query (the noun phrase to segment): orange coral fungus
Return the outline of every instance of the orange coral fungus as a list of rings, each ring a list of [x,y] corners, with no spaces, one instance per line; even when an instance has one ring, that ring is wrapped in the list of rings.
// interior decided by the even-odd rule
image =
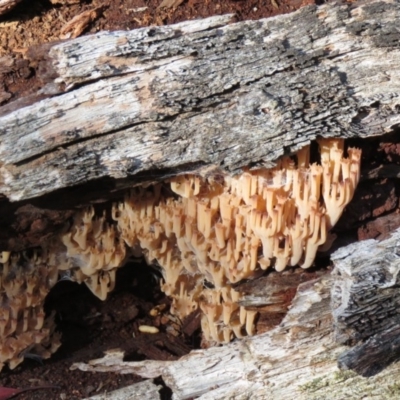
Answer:
[[[68,260],[61,264],[59,269],[69,269],[73,268],[73,276],[79,283],[84,282],[96,296],[105,301],[108,292],[112,291],[115,285],[115,269],[123,264],[126,253],[125,245],[122,240],[117,237],[115,226],[107,224],[104,215],[98,219],[94,217],[94,209],[90,208],[82,212],[77,213],[70,231],[62,236],[62,241],[67,249],[66,255]]]
[[[198,308],[202,313],[202,329],[206,340],[219,342],[254,333],[255,311],[247,310],[240,304],[241,294],[233,289],[232,284],[255,276],[256,271],[271,268],[281,271],[288,266],[311,267],[318,248],[328,241],[328,232],[334,225],[351,199],[360,177],[360,150],[349,148],[345,159],[343,139],[320,139],[319,143],[322,163],[310,165],[309,147],[302,148],[295,156],[282,158],[274,168],[250,170],[234,177],[226,175],[223,179],[202,178],[194,175],[183,175],[153,186],[136,188],[121,202],[113,205],[111,213],[112,221],[106,221],[105,215],[96,218],[93,207],[77,213],[72,224],[57,240],[51,241],[40,257],[13,256],[8,252],[0,252],[0,285],[2,306],[0,310],[0,367],[7,361],[11,367],[20,363],[24,352],[34,346],[39,353],[47,356],[58,346],[57,336],[52,343],[49,329],[44,327],[43,300],[57,278],[57,270],[71,270],[72,279],[86,283],[95,295],[104,300],[114,286],[116,269],[124,264],[128,254],[142,254],[148,263],[157,262],[161,267],[164,279],[162,290],[173,299],[171,310],[182,319]]]
[[[128,246],[140,246],[148,262],[156,261],[162,267],[165,281],[162,287],[167,294],[173,297],[173,307],[180,316],[185,316],[199,305],[205,316],[202,323],[207,337],[220,341],[230,337],[232,329],[237,337],[245,322],[247,333],[251,333],[250,323],[237,319],[234,314],[240,314],[239,307],[230,307],[232,315],[228,319],[221,310],[226,302],[233,303],[224,298],[221,291],[229,289],[231,284],[253,276],[255,270],[272,267],[281,272],[285,267],[299,265],[304,268],[312,266],[318,247],[326,243],[328,230],[334,225],[352,197],[360,175],[360,150],[348,149],[348,158],[343,158],[343,139],[321,139],[319,143],[321,150],[321,165],[309,163],[309,148],[304,148],[297,154],[297,165],[291,157],[282,158],[274,168],[249,171],[234,177],[226,176],[223,183],[217,183],[211,179],[201,180],[198,176],[186,175],[173,178],[170,182],[171,188],[179,197],[161,196],[160,185],[156,185],[151,190],[135,189],[125,201],[113,207],[113,216],[121,236]],[[202,289],[204,279],[214,286],[212,293]],[[237,304],[239,294],[234,296]]]
[[[28,257],[25,253],[11,256],[4,251],[0,260],[1,264],[0,287],[0,371],[5,362],[12,369],[22,362],[25,354],[30,352],[47,359],[60,345],[59,336],[53,332],[54,328],[51,315],[46,321],[43,307],[45,298],[52,286],[56,283],[58,275],[57,267],[49,259],[46,254],[39,255],[35,253]]]

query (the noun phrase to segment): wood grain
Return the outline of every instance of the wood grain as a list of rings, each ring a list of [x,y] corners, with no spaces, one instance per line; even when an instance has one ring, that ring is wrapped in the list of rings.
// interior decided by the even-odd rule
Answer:
[[[153,172],[159,176],[212,166],[234,174],[244,166],[269,166],[280,156],[297,150],[318,136],[367,137],[389,131],[398,124],[400,53],[397,44],[400,37],[396,22],[400,14],[398,3],[376,1],[360,5],[325,5],[321,7],[308,6],[294,13],[263,20],[228,24],[231,16],[221,16],[169,26],[144,28],[128,32],[104,32],[56,44],[49,49],[44,61],[42,78],[49,83],[44,90],[56,94],[28,106],[4,114],[0,119],[0,192],[13,201],[35,197],[60,189],[106,177],[115,179],[130,178],[137,182],[150,179]]]

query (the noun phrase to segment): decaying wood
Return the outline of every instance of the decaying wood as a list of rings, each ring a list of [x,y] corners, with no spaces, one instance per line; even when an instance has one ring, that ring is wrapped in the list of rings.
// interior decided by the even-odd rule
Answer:
[[[86,399],[87,400],[137,400],[150,399],[154,400],[161,399],[159,391],[163,388],[159,385],[156,385],[148,380],[146,381],[140,382],[121,389],[116,390],[105,394],[96,395]]]
[[[21,2],[21,0],[0,0],[0,15],[4,14],[8,12],[14,8],[17,4]]]
[[[297,269],[293,270],[288,270],[281,272],[272,272],[266,276],[259,277],[254,280],[241,283],[235,286],[237,290],[241,292],[243,296],[239,303],[243,306],[248,307],[264,307],[266,308],[270,306],[276,309],[283,308],[285,314],[300,284],[317,278],[330,272],[325,270],[314,272],[308,270]]]
[[[161,375],[162,369],[172,363],[172,361],[163,361],[149,360],[138,362],[123,362],[124,352],[117,349],[108,351],[103,358],[90,361],[88,364],[82,363],[76,363],[71,366],[71,370],[79,369],[84,371],[103,372],[116,372],[122,374],[135,374],[147,378],[155,378]]]
[[[376,374],[400,356],[399,326],[400,322],[400,312],[399,308],[400,296],[400,279],[399,275],[400,267],[400,230],[396,230],[389,238],[381,242],[370,240],[348,246],[335,252],[332,257],[336,267],[334,274],[334,280],[332,302],[332,310],[335,323],[335,337],[338,342],[352,344],[368,339],[365,343],[361,344],[341,355],[339,361],[342,367],[350,368],[365,376]]]
[[[68,4],[66,5],[72,4],[76,4],[80,2],[80,0],[51,0],[49,1],[53,4]]]
[[[0,57],[0,104],[4,101],[9,99],[10,97],[11,99],[11,94],[7,92],[2,77],[13,70],[14,62],[13,58],[10,56],[4,56]]]
[[[90,10],[87,10],[77,15],[62,27],[60,33],[60,38],[62,39],[75,38],[81,35],[84,30],[88,27],[90,23],[94,21],[101,13],[102,7],[98,7]]]
[[[397,229],[391,237],[381,242],[373,240],[368,240],[350,245],[335,252],[332,256],[332,260],[336,265],[335,274],[335,284],[333,290],[332,308],[335,321],[335,330],[336,340],[342,343],[353,343],[396,326],[400,323],[400,311],[397,306],[400,301],[400,292],[398,288],[400,280],[398,276],[400,268],[400,233]]]
[[[350,349],[335,340],[334,328],[331,307],[331,292],[337,293],[335,278],[340,271],[346,269],[346,259],[342,258],[343,252],[355,252],[359,255],[366,246],[361,242],[338,251],[335,257],[336,272],[331,276],[326,276],[301,284],[290,309],[281,325],[262,335],[251,337],[219,347],[195,351],[177,361],[169,362],[144,361],[138,362],[124,362],[122,353],[112,352],[102,359],[94,360],[87,364],[75,364],[73,368],[78,368],[88,371],[118,371],[129,374],[133,369],[147,377],[159,374],[174,393],[174,399],[186,399],[198,396],[203,400],[235,398],[236,399],[270,399],[293,398],[305,400],[329,399],[394,398],[398,392],[397,377],[400,370],[400,363],[394,363],[378,375],[371,378],[364,378],[351,371],[339,370],[337,361],[338,357]],[[359,267],[359,272],[370,267]]]
[[[338,362],[339,367],[344,370],[350,369],[365,377],[373,376],[385,369],[386,367],[400,358],[400,329],[398,326],[389,329],[381,333],[377,333],[365,342],[345,352],[339,356]]]
[[[185,399],[198,396],[202,399],[225,399],[235,395],[239,398],[262,398],[268,393],[273,398],[282,398],[285,389],[289,387],[296,391],[297,387],[310,381],[311,375],[316,378],[333,371],[338,371],[335,359],[344,347],[333,344],[329,334],[331,330],[330,295],[330,279],[325,278],[301,285],[291,308],[281,326],[263,335],[244,339],[225,346],[195,351],[175,362],[163,362],[158,364],[158,371],[154,371],[154,362],[146,361],[138,363],[146,377],[149,373],[162,375],[164,381],[172,390],[176,399]],[[87,364],[75,364],[73,367],[91,371],[118,370],[123,372],[132,370],[134,362],[124,363],[121,358],[107,356],[101,360],[95,360]],[[148,372],[144,367],[148,364]]]
[[[365,137],[389,131],[400,122],[398,111],[400,50],[396,47],[400,36],[397,25],[400,9],[398,3],[376,1],[357,6],[351,4],[304,8],[294,13],[260,21],[248,21],[227,25],[230,16],[220,16],[198,21],[190,21],[171,26],[145,28],[129,32],[105,32],[57,44],[48,51],[42,66],[42,78],[49,83],[43,90],[47,93],[59,94],[0,117],[0,159],[1,167],[0,192],[13,201],[39,196],[59,189],[103,178],[135,178],[135,182],[174,173],[213,166],[233,172],[244,166],[269,165],[282,154],[295,151],[318,136]]]
[[[6,74],[12,71],[14,65],[14,61],[12,57],[10,56],[3,56],[1,57],[0,58],[0,74]]]
[[[184,0],[163,0],[158,7],[159,8],[175,8],[182,4]]]

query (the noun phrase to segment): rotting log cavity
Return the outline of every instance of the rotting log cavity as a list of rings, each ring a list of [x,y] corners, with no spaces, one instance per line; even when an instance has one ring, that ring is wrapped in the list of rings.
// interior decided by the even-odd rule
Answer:
[[[281,271],[287,266],[311,267],[318,249],[331,243],[330,231],[353,196],[360,177],[361,150],[348,148],[346,158],[343,139],[319,139],[320,163],[310,164],[310,147],[305,147],[294,156],[281,158],[274,168],[249,170],[235,176],[221,175],[204,178],[194,175],[180,175],[162,183],[132,189],[123,201],[114,204],[109,212],[111,220],[105,214],[98,216],[92,207],[77,213],[63,233],[50,239],[47,244],[29,256],[25,253],[11,254],[6,251],[1,252],[2,277],[1,362],[14,367],[23,360],[24,351],[35,343],[42,355],[47,357],[58,348],[59,339],[57,335],[51,340],[52,317],[38,323],[38,314],[43,315],[44,296],[56,282],[58,273],[68,271],[72,280],[85,283],[95,295],[104,300],[115,285],[116,269],[124,265],[130,256],[144,256],[148,264],[159,264],[163,275],[162,290],[173,299],[171,311],[182,319],[199,308],[202,313],[201,324],[205,342],[209,343],[228,342],[233,338],[254,334],[254,322],[257,312],[239,304],[242,294],[234,289],[232,285],[244,279],[253,277],[260,271],[270,268]]]

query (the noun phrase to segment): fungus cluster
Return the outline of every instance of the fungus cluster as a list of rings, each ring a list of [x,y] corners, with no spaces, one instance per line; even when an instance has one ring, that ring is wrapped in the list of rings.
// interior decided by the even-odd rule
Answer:
[[[43,300],[61,272],[67,270],[74,281],[85,283],[97,297],[104,300],[115,284],[115,270],[124,264],[129,255],[143,256],[149,264],[158,263],[164,278],[161,288],[172,300],[171,312],[183,319],[197,309],[202,313],[201,324],[205,340],[209,342],[227,342],[234,338],[254,334],[255,311],[246,309],[240,302],[242,295],[232,286],[241,280],[255,277],[258,272],[270,268],[281,271],[288,266],[311,267],[319,247],[328,241],[329,230],[333,227],[352,197],[360,177],[361,150],[349,148],[345,158],[343,139],[323,139],[319,141],[321,164],[310,163],[310,150],[307,146],[293,156],[281,159],[274,168],[248,170],[236,176],[223,176],[203,178],[195,175],[181,175],[163,183],[133,189],[122,202],[113,205],[110,213],[97,216],[92,207],[77,213],[71,225],[57,238],[49,243],[41,254],[12,256],[4,251],[0,258],[1,271],[0,348],[0,367],[5,362],[14,367],[21,361],[24,353],[34,347],[34,351],[45,356],[55,350],[59,342],[56,334],[51,337],[51,329],[44,327]]]
[[[304,148],[296,155],[296,160],[289,157],[283,158],[274,168],[248,171],[234,177],[226,177],[218,182],[214,179],[203,180],[193,174],[174,177],[170,182],[171,189],[177,196],[161,195],[161,184],[146,190],[142,188],[133,190],[123,203],[114,205],[112,215],[117,224],[121,236],[128,246],[141,248],[148,263],[157,262],[162,268],[165,281],[161,289],[173,299],[173,309],[178,316],[184,317],[199,307],[203,311],[202,326],[214,341],[229,340],[231,332],[240,337],[239,333],[245,325],[247,333],[252,332],[250,321],[254,320],[254,316],[245,317],[246,311],[237,305],[241,295],[234,292],[231,285],[254,275],[256,270],[272,267],[281,272],[285,267],[298,265],[305,269],[312,265],[319,247],[327,241],[329,229],[336,223],[346,205],[351,200],[360,175],[360,150],[349,148],[347,158],[343,158],[343,140],[333,139],[324,139],[319,141],[322,165],[309,163],[309,147]],[[214,288],[209,290],[203,289],[204,282],[208,282]]]
[[[1,270],[0,283],[0,371],[4,364],[8,363],[9,367],[13,368],[23,361],[25,355],[30,353],[46,359],[60,347],[59,335],[54,332],[54,325],[52,315],[46,319],[43,308],[45,297],[57,281],[58,277],[57,267],[51,263],[46,254],[39,255],[34,252],[30,257],[25,253],[10,256],[10,252],[2,252],[0,258],[0,266]]]
[[[243,306],[239,305],[241,294],[228,285],[220,289],[204,289],[201,297],[199,303],[200,308],[202,312],[201,325],[204,338],[207,342],[229,342],[234,337],[241,338],[245,336],[254,334],[254,323],[257,311],[252,310],[248,310]]]
[[[116,269],[123,264],[126,253],[126,248],[122,239],[117,237],[115,226],[107,223],[105,215],[99,218],[95,217],[95,212],[92,206],[88,209],[80,212],[75,215],[70,231],[62,235],[61,239],[67,250],[64,262],[58,264],[60,270],[66,270],[71,269],[73,279],[80,283],[84,282],[96,296],[102,300],[106,299],[108,293],[114,289]]]

